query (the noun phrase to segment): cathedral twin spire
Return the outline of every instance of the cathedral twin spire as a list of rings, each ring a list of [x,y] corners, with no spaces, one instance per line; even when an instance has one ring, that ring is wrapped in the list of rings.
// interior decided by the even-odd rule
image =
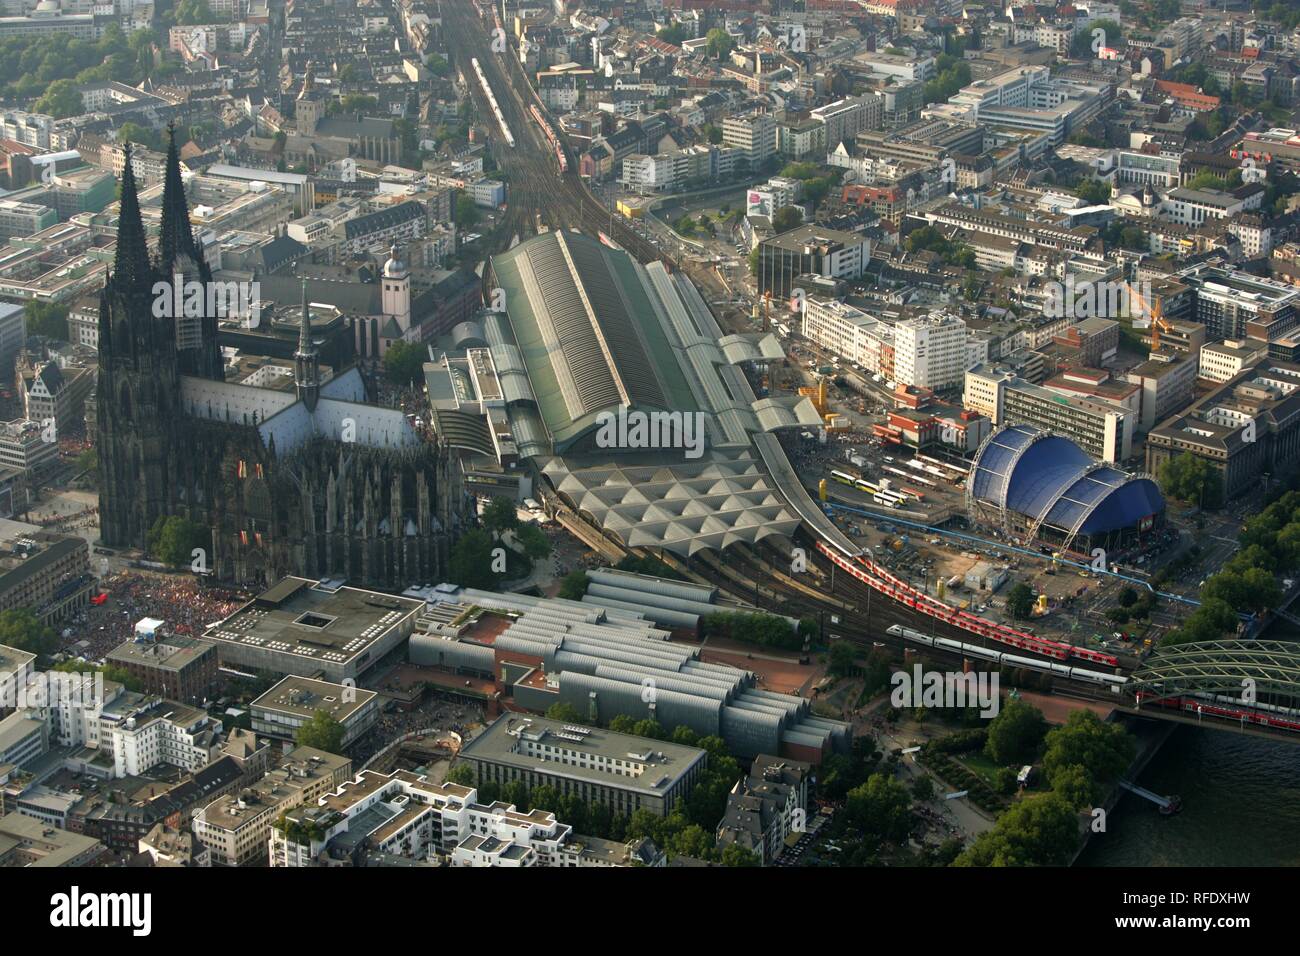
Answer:
[[[166,163],[157,271],[168,277],[187,259],[201,269],[202,256],[190,226],[188,205],[181,175],[174,125],[169,122],[168,129],[169,142]],[[127,143],[124,149],[124,167],[122,181],[117,242],[113,276],[115,283],[124,288],[152,285],[150,257],[139,205],[138,190],[132,164],[131,145]]]

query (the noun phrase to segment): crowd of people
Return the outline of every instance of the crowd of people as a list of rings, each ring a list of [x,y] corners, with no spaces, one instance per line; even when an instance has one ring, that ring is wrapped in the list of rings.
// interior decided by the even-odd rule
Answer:
[[[87,646],[77,648],[77,654],[91,660],[100,659],[115,647],[132,637],[136,623],[145,616],[162,620],[178,634],[201,634],[208,624],[224,619],[249,599],[244,593],[224,588],[201,587],[191,578],[123,572],[101,581],[101,589],[108,597],[101,605],[91,604],[63,624],[66,651],[84,640]]]

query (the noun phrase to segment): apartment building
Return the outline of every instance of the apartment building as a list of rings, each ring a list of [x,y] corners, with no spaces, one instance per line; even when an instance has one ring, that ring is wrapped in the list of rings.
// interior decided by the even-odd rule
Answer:
[[[824,141],[827,150],[834,150],[840,143],[851,142],[861,131],[881,129],[885,112],[883,98],[877,94],[868,93],[863,95],[845,98],[811,110],[810,115],[813,119],[822,123],[825,128]]]
[[[351,776],[351,759],[307,747],[300,747],[294,750],[258,782],[236,794],[221,797],[198,811],[193,818],[194,835],[211,851],[213,866],[240,866],[263,862],[267,859],[271,825],[283,813],[305,804],[313,804],[321,797],[338,790]]]
[[[100,717],[100,750],[112,756],[114,777],[140,776],[158,764],[166,764],[191,771],[198,770],[212,761],[218,750],[221,722],[211,717],[205,710],[143,694],[127,693],[103,707]]]
[[[17,376],[23,387],[24,413],[29,420],[41,422],[44,427],[53,422],[56,428],[56,435],[68,432],[84,421],[86,399],[94,387],[95,371],[91,368],[61,367],[51,359],[30,366],[21,361],[17,370]]]
[[[1293,330],[1300,322],[1300,289],[1275,280],[1257,277],[1240,271],[1216,266],[1197,266],[1179,275],[1180,281],[1191,287],[1195,295],[1194,320],[1205,326],[1207,339],[1224,340],[1238,340],[1247,339],[1270,342]]]
[[[1206,461],[1221,475],[1224,500],[1231,500],[1255,485],[1263,474],[1282,476],[1294,469],[1300,457],[1300,364],[1270,359],[1247,368],[1181,413],[1169,418],[1149,433],[1146,448],[1146,469],[1154,474],[1171,458],[1187,452]]]
[[[806,829],[808,810],[808,786],[812,771],[811,764],[768,755],[758,755],[746,778],[740,782],[729,796],[725,813],[717,828],[716,838],[719,847],[737,844],[758,855],[761,865],[771,865],[782,855],[788,836]]]
[[[0,423],[0,466],[11,468],[25,476],[39,476],[58,462],[58,446],[53,428],[45,429],[41,422],[24,419],[18,419],[13,421]]]
[[[443,862],[451,866],[560,867],[663,865],[664,858],[647,839],[622,843],[573,834],[571,826],[560,823],[550,811],[537,809],[525,814],[507,803],[479,804],[477,789],[452,783],[434,783],[424,776],[400,770],[387,775],[367,770],[312,805],[296,808],[272,825],[268,850],[271,867],[357,866],[370,854],[411,861]]]
[[[1128,371],[1126,375],[1127,381],[1141,388],[1141,411],[1139,427],[1147,431],[1191,402],[1199,365],[1197,357],[1162,351],[1152,353],[1152,358]]]
[[[961,385],[967,368],[966,335],[966,324],[957,316],[938,313],[899,322],[894,327],[894,348],[895,380],[900,384],[939,391],[955,388]]]
[[[770,113],[757,112],[735,117],[729,116],[724,118],[722,128],[723,144],[741,150],[748,161],[750,169],[757,169],[767,162],[777,151],[776,121]]]
[[[18,237],[27,237],[58,224],[59,218],[57,211],[45,205],[8,199],[0,199],[0,241]]]
[[[95,865],[109,851],[99,840],[53,827],[38,819],[15,812],[0,816],[0,867],[83,867]]]

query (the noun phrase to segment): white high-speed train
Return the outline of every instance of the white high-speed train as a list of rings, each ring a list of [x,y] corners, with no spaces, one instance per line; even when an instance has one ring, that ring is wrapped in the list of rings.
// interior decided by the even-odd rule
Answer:
[[[1071,679],[1104,686],[1117,687],[1127,683],[1127,676],[1075,667],[1060,662],[1040,660],[1007,653],[993,649],[941,637],[935,637],[897,624],[889,627],[886,632],[892,636],[933,647],[1005,665],[1052,672]]]

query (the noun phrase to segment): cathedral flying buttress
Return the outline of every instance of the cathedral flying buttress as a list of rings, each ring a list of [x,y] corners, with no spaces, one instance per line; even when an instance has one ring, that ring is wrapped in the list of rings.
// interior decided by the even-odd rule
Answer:
[[[211,273],[193,236],[174,141],[170,144],[157,259],[149,255],[128,154],[123,180],[119,234],[113,270],[101,295],[98,436],[102,476],[100,498],[102,540],[106,545],[145,549],[148,531],[160,517],[183,515],[206,525],[213,535],[209,566],[218,579],[265,585],[288,573],[313,578],[342,578],[361,586],[395,588],[439,580],[446,572],[450,545],[472,511],[449,448],[423,438],[399,410],[368,404],[364,377],[353,367],[323,382],[304,288],[292,391],[226,382],[218,341],[218,316],[160,318],[151,306],[153,283],[181,275],[188,281],[211,282]]]

